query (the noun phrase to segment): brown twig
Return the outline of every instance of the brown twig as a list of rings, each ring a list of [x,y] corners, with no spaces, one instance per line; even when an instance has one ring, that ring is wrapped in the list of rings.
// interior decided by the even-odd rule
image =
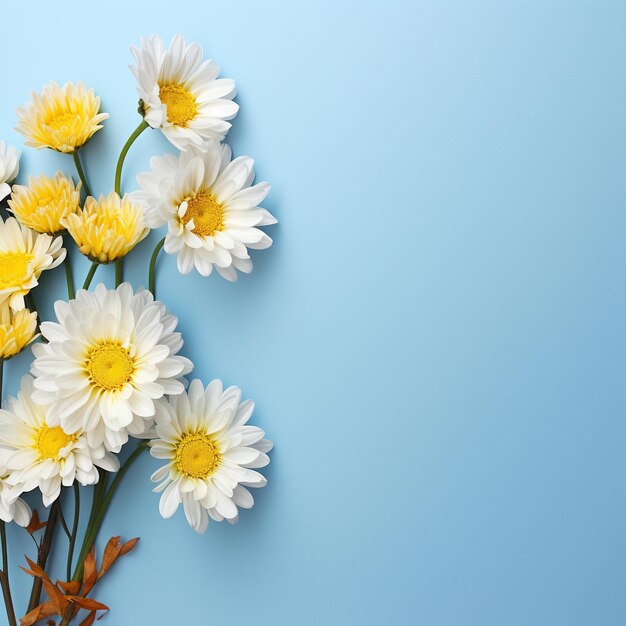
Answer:
[[[43,538],[38,550],[37,563],[42,569],[45,569],[49,553],[51,549],[58,518],[60,505],[60,499],[56,499],[51,508]],[[36,577],[34,580],[27,611],[29,612],[39,605],[40,601],[42,586],[42,580]]]
[[[0,521],[0,533],[2,540],[2,569],[0,569],[0,583],[10,626],[17,626],[12,597],[9,584],[8,563],[8,557],[6,536],[5,525],[3,521]]]

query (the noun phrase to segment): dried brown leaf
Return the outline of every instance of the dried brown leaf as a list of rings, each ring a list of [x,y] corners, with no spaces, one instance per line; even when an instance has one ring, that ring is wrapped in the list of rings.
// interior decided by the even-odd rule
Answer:
[[[25,556],[26,560],[31,569],[24,568],[20,566],[21,569],[31,576],[41,578],[45,580],[50,580],[48,576],[42,568],[36,563],[27,557]]]
[[[116,536],[111,538],[107,543],[103,554],[103,558],[99,573],[99,578],[103,576],[118,558],[122,547],[120,544],[120,537]]]
[[[62,615],[69,604],[69,602],[59,588],[48,579],[42,579],[43,586],[53,605],[57,614]]]
[[[94,622],[96,615],[96,611],[94,610],[89,613],[79,626],[91,626]]]
[[[45,527],[47,525],[47,521],[41,522],[39,518],[38,512],[35,510],[32,515],[29,523],[25,530],[31,535]]]
[[[80,608],[85,609],[92,611],[102,610],[106,611],[110,610],[108,606],[93,599],[79,596],[68,596],[68,599],[74,604]]]
[[[82,595],[85,596],[92,590],[96,583],[98,578],[97,567],[95,556],[95,547],[92,547],[85,559],[84,565],[83,586]]]
[[[57,580],[57,586],[66,594],[70,595],[74,595],[78,594],[80,587],[79,581],[70,581],[66,582]]]
[[[38,621],[55,614],[56,612],[52,602],[45,602],[36,607],[20,619],[21,626],[31,626]]]
[[[139,540],[139,536],[128,541],[122,545],[120,552],[120,556],[122,556],[128,553],[134,549]]]

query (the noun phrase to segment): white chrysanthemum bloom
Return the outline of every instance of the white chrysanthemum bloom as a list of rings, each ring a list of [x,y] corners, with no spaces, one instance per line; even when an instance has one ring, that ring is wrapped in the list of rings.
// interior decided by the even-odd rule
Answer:
[[[11,217],[3,222],[0,218],[0,301],[8,299],[12,309],[19,310],[24,309],[24,296],[37,285],[42,271],[52,269],[64,261],[66,253],[62,238],[38,233],[22,225],[15,218]]]
[[[182,503],[187,520],[193,529],[200,533],[206,532],[209,516],[217,522],[226,519],[233,524],[238,520],[238,507],[251,508],[255,501],[246,487],[264,487],[268,481],[254,469],[266,466],[269,462],[268,454],[273,444],[264,437],[264,430],[246,424],[253,411],[254,403],[250,401],[241,402],[241,391],[234,386],[224,390],[221,381],[214,379],[205,390],[199,379],[191,381],[188,392],[158,404],[156,419],[157,439],[150,442],[151,455],[158,459],[165,459],[168,463],[152,474],[152,480],[160,483],[153,491],[163,493],[160,500],[160,513],[165,518],[171,517]]]
[[[195,267],[201,275],[208,276],[215,265],[219,274],[231,282],[237,278],[237,270],[247,273],[252,272],[252,263],[247,249],[265,249],[272,245],[272,239],[257,227],[276,224],[276,219],[265,209],[259,206],[269,193],[270,185],[265,182],[252,185],[254,179],[253,160],[248,157],[238,157],[231,161],[231,149],[226,145],[210,140],[203,149],[189,148],[176,156],[169,154],[151,159],[151,172],[140,174],[137,179],[141,189],[130,194],[145,205],[147,223],[153,229],[167,223],[168,229],[164,247],[167,254],[178,254],[177,263],[180,273],[187,274]]]
[[[14,486],[7,483],[5,477],[4,470],[0,469],[0,518],[3,522],[8,523],[13,521],[20,526],[25,527],[29,524],[32,515],[30,507],[23,499],[16,495],[19,491]]]
[[[46,322],[41,325],[41,333],[49,341],[32,346],[35,357],[30,371],[35,375],[33,400],[48,407],[48,417],[50,425],[59,425],[67,432],[86,431],[89,444],[95,447],[103,442],[108,451],[118,452],[130,435],[143,436],[152,425],[155,412],[155,402],[165,394],[177,395],[184,391],[184,382],[180,379],[194,367],[188,359],[178,354],[183,344],[181,334],[175,331],[178,319],[167,312],[163,304],[153,300],[151,292],[141,291],[135,294],[128,283],[124,283],[115,290],[109,290],[100,283],[92,293],[81,289],[73,301],[56,301],[55,307],[58,323]]]
[[[0,201],[7,197],[11,192],[11,183],[15,180],[19,172],[19,165],[20,153],[15,147],[7,146],[4,142],[0,140]]]
[[[118,458],[107,452],[102,444],[98,446],[90,446],[84,431],[67,432],[60,426],[50,425],[46,408],[33,400],[33,378],[27,375],[22,378],[21,388],[16,398],[9,399],[6,409],[0,409],[0,462],[8,471],[6,482],[21,492],[27,492],[39,487],[42,494],[44,506],[48,506],[58,498],[62,486],[71,486],[75,480],[84,485],[96,484],[99,477],[97,466],[112,473],[119,469]]]
[[[235,95],[235,82],[231,79],[217,79],[219,68],[210,60],[204,60],[201,45],[194,43],[187,45],[182,35],[175,36],[166,50],[159,35],[141,39],[141,48],[130,47],[137,66],[129,66],[138,81],[138,89],[146,122],[153,128],[160,128],[168,140],[179,149],[191,144],[200,145],[209,138],[222,140],[232,125],[226,121],[237,115],[238,105],[231,100]]]

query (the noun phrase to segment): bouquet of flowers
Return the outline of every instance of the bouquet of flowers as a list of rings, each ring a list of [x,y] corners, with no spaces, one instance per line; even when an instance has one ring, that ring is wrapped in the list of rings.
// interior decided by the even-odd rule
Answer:
[[[82,83],[49,84],[25,106],[17,109],[18,126],[27,146],[71,154],[79,180],[65,174],[30,176],[26,184],[15,184],[21,154],[0,141],[0,395],[3,363],[31,344],[34,358],[17,396],[2,403],[0,411],[0,535],[3,547],[0,580],[9,626],[18,624],[11,592],[5,524],[14,523],[25,528],[35,541],[36,551],[21,568],[34,579],[30,601],[19,622],[25,626],[44,620],[49,623],[90,625],[107,606],[92,595],[96,585],[118,559],[134,548],[138,539],[111,538],[100,553],[95,546],[106,511],[134,460],[146,451],[164,464],[151,476],[160,495],[159,514],[168,519],[181,506],[192,529],[204,533],[210,520],[236,522],[239,508],[253,507],[250,487],[263,487],[267,481],[257,470],[268,464],[271,445],[262,429],[248,424],[255,405],[235,387],[224,388],[221,381],[186,380],[194,365],[180,353],[184,343],[175,318],[156,297],[156,261],[161,250],[176,256],[178,270],[185,274],[195,269],[204,277],[215,271],[230,282],[253,269],[248,249],[266,249],[273,242],[261,228],[277,222],[261,205],[271,188],[264,182],[254,184],[253,159],[243,156],[234,158],[224,139],[237,112],[234,80],[218,78],[219,68],[204,57],[200,46],[176,35],[167,48],[159,36],[151,36],[132,49],[141,121],[120,152],[112,192],[94,197],[81,162],[81,150],[109,116],[100,111],[100,99]],[[121,177],[125,157],[133,142],[148,128],[159,129],[179,152],[151,158],[149,171],[137,176],[138,188],[122,196]],[[166,233],[156,246],[147,269],[148,290],[123,282],[124,258],[154,228],[166,227]],[[64,264],[68,298],[54,303],[55,320],[39,323],[33,292],[45,272]],[[55,579],[47,566],[55,532],[67,533],[67,569]],[[92,262],[81,289],[76,292],[69,257],[74,246]],[[115,263],[116,289],[100,284],[89,290],[100,264]],[[84,533],[79,533],[81,485],[93,493]],[[23,493],[38,490],[47,513],[44,521],[22,498]]]

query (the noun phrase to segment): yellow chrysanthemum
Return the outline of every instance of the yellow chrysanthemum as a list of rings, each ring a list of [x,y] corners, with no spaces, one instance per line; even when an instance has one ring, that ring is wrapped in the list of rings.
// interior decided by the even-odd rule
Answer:
[[[124,256],[148,234],[149,230],[145,224],[143,207],[130,201],[127,197],[121,198],[114,191],[107,196],[102,196],[97,200],[91,196],[87,198],[83,211],[65,218],[61,221],[75,241],[81,253],[100,263],[108,263],[116,260]]]
[[[100,113],[100,98],[94,94],[93,89],[88,90],[82,81],[76,84],[69,82],[62,87],[54,81],[45,86],[41,94],[32,93],[32,102],[16,110],[19,120],[16,129],[26,137],[26,145],[40,149],[49,148],[64,153],[72,153],[81,147],[102,127],[100,123],[109,117],[107,113]]]
[[[45,175],[37,177],[29,177],[28,186],[14,185],[9,205],[11,211],[22,224],[40,233],[54,234],[64,230],[61,220],[71,214],[78,212],[80,200],[80,184],[76,187],[72,179],[59,172],[52,178]]]
[[[14,356],[23,350],[35,337],[37,322],[37,312],[31,312],[27,309],[23,309],[17,312],[12,311],[7,301],[0,304],[0,359],[8,359]]]
[[[39,277],[44,270],[52,269],[62,263],[67,252],[63,247],[62,237],[53,237],[47,234],[40,234],[22,225],[14,218],[10,217],[5,221],[0,220],[0,302],[8,301],[12,309],[17,311],[24,308],[24,296],[33,288],[37,286]]]

